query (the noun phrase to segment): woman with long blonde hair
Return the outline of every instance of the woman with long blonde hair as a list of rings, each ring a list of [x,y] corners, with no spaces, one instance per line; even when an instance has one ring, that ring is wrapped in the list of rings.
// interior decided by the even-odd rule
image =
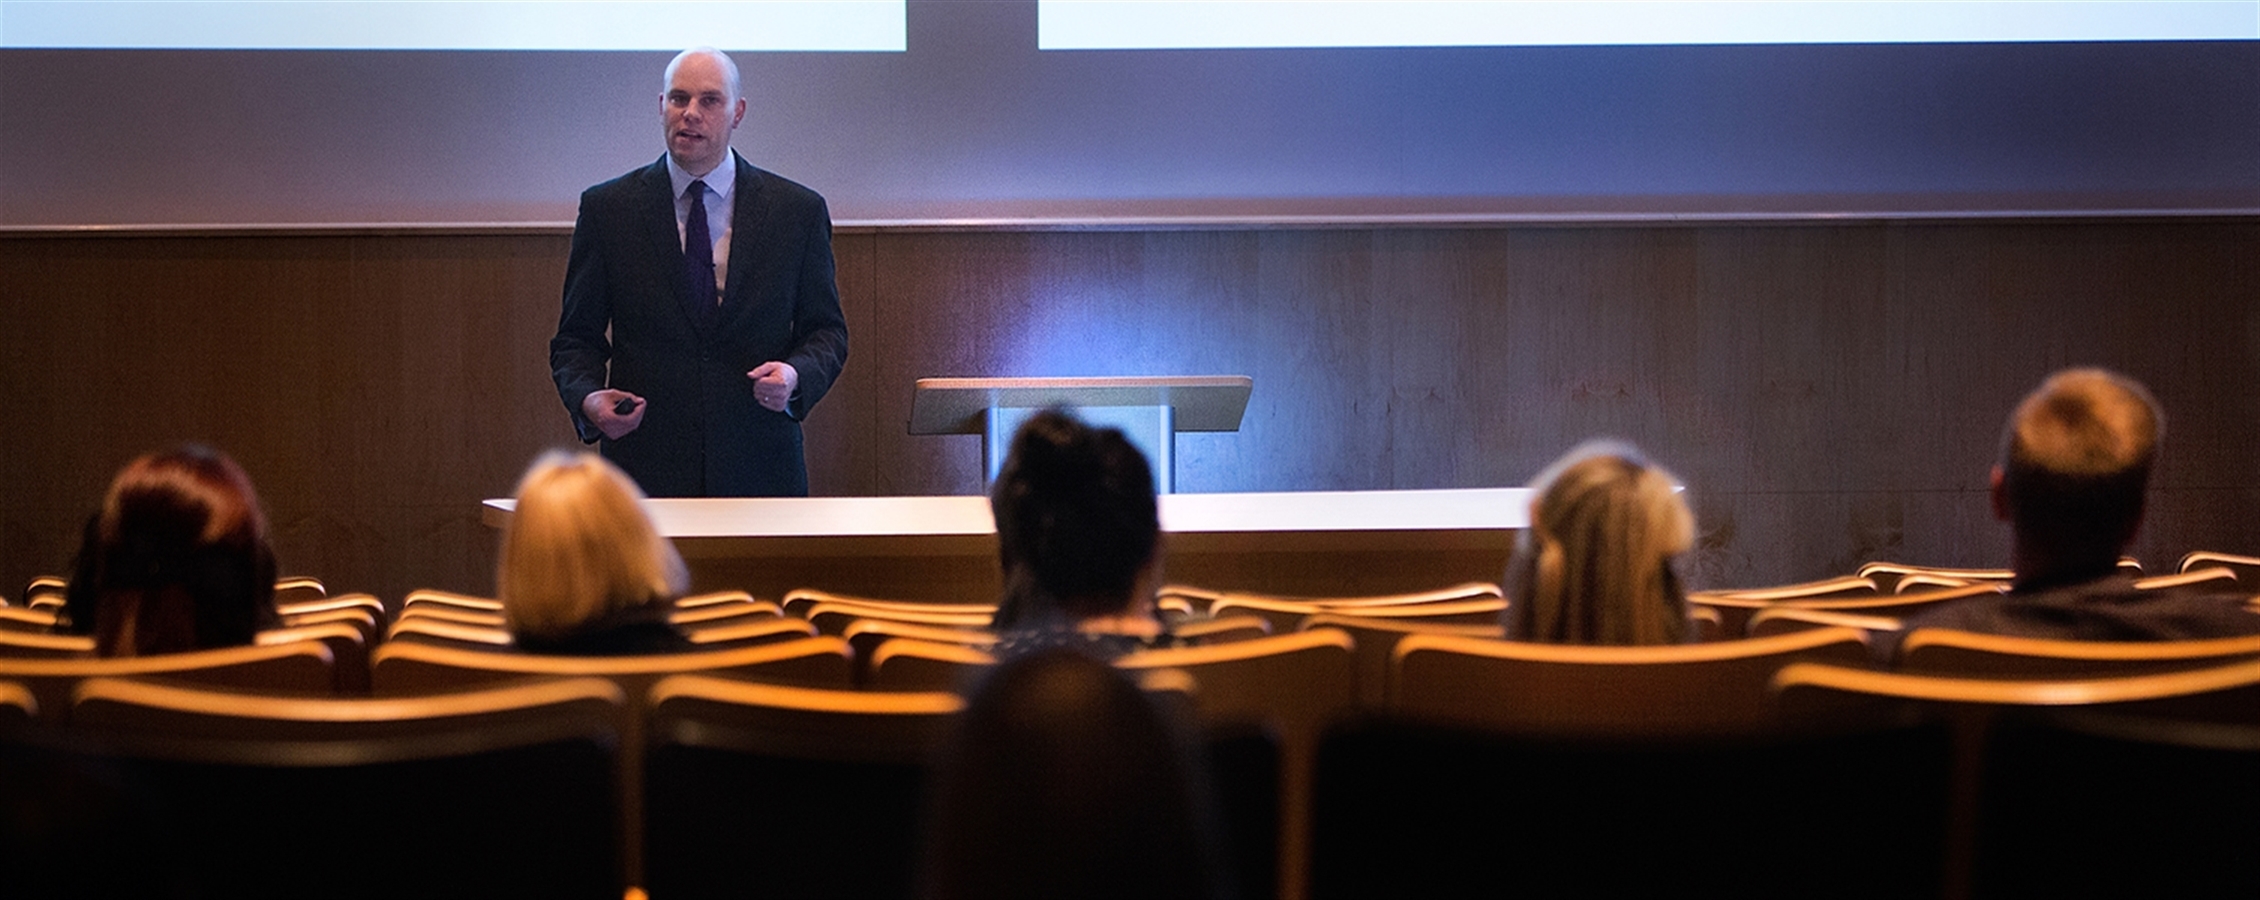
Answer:
[[[1522,534],[1506,579],[1510,603],[1504,620],[1508,637],[1519,640],[1575,644],[1674,644],[1688,639],[1687,603],[1672,560],[1693,545],[1693,518],[1677,492],[1676,479],[1627,444],[1589,441],[1553,463],[1536,481],[1529,526]]]
[[[516,491],[517,506],[502,538],[496,588],[510,629],[522,649],[561,654],[634,654],[683,649],[689,645],[665,619],[671,602],[687,587],[687,571],[677,551],[657,530],[641,506],[645,495],[622,471],[595,454],[554,451],[539,457],[524,475]]]

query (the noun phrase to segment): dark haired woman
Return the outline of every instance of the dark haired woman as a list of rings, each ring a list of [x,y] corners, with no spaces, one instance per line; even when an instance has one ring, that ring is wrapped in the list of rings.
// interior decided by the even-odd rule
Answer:
[[[274,623],[273,594],[277,568],[268,537],[268,525],[248,476],[235,462],[214,449],[191,445],[141,456],[127,464],[113,479],[100,510],[88,524],[66,595],[66,610],[75,631],[94,634],[97,653],[106,656],[135,656],[250,644],[257,631]]]
[[[1153,595],[1159,579],[1161,544],[1153,474],[1145,458],[1116,428],[1094,429],[1061,410],[1045,410],[1019,427],[990,498],[997,529],[1004,590],[992,627],[1005,634],[998,652],[1008,655],[1043,646],[1076,645],[1106,657],[1175,643],[1153,611]]]

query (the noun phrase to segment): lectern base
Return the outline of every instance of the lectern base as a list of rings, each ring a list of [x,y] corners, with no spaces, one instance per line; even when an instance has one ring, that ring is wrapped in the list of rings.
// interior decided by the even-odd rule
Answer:
[[[1174,459],[1175,411],[1173,406],[1095,406],[1069,407],[1070,411],[1092,427],[1113,427],[1121,430],[1130,443],[1145,455],[1154,472],[1157,493],[1174,493]],[[1040,411],[1036,408],[995,406],[987,409],[983,438],[984,468],[987,483],[993,483],[1000,474],[1014,434],[1023,423]]]

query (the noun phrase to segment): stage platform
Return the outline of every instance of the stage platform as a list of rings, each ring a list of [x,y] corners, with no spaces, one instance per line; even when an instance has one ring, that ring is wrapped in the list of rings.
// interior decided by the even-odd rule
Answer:
[[[1159,497],[1169,582],[1219,589],[1309,595],[1411,591],[1502,577],[1515,532],[1526,526],[1530,491],[1522,487],[1443,490],[1170,494]],[[985,496],[651,499],[648,507],[659,530],[673,540],[691,568],[694,591],[741,589],[771,600],[796,587],[896,599],[992,602],[999,592],[994,527]],[[509,520],[514,501],[493,498],[484,502],[482,521],[499,529]]]

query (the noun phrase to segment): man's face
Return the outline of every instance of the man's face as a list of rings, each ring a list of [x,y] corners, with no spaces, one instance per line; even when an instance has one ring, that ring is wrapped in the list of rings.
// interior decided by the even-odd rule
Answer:
[[[732,97],[725,72],[717,61],[707,55],[693,55],[683,58],[672,74],[662,99],[663,119],[668,149],[677,164],[694,174],[705,175],[726,158],[732,135],[743,117],[746,105],[742,98]]]

